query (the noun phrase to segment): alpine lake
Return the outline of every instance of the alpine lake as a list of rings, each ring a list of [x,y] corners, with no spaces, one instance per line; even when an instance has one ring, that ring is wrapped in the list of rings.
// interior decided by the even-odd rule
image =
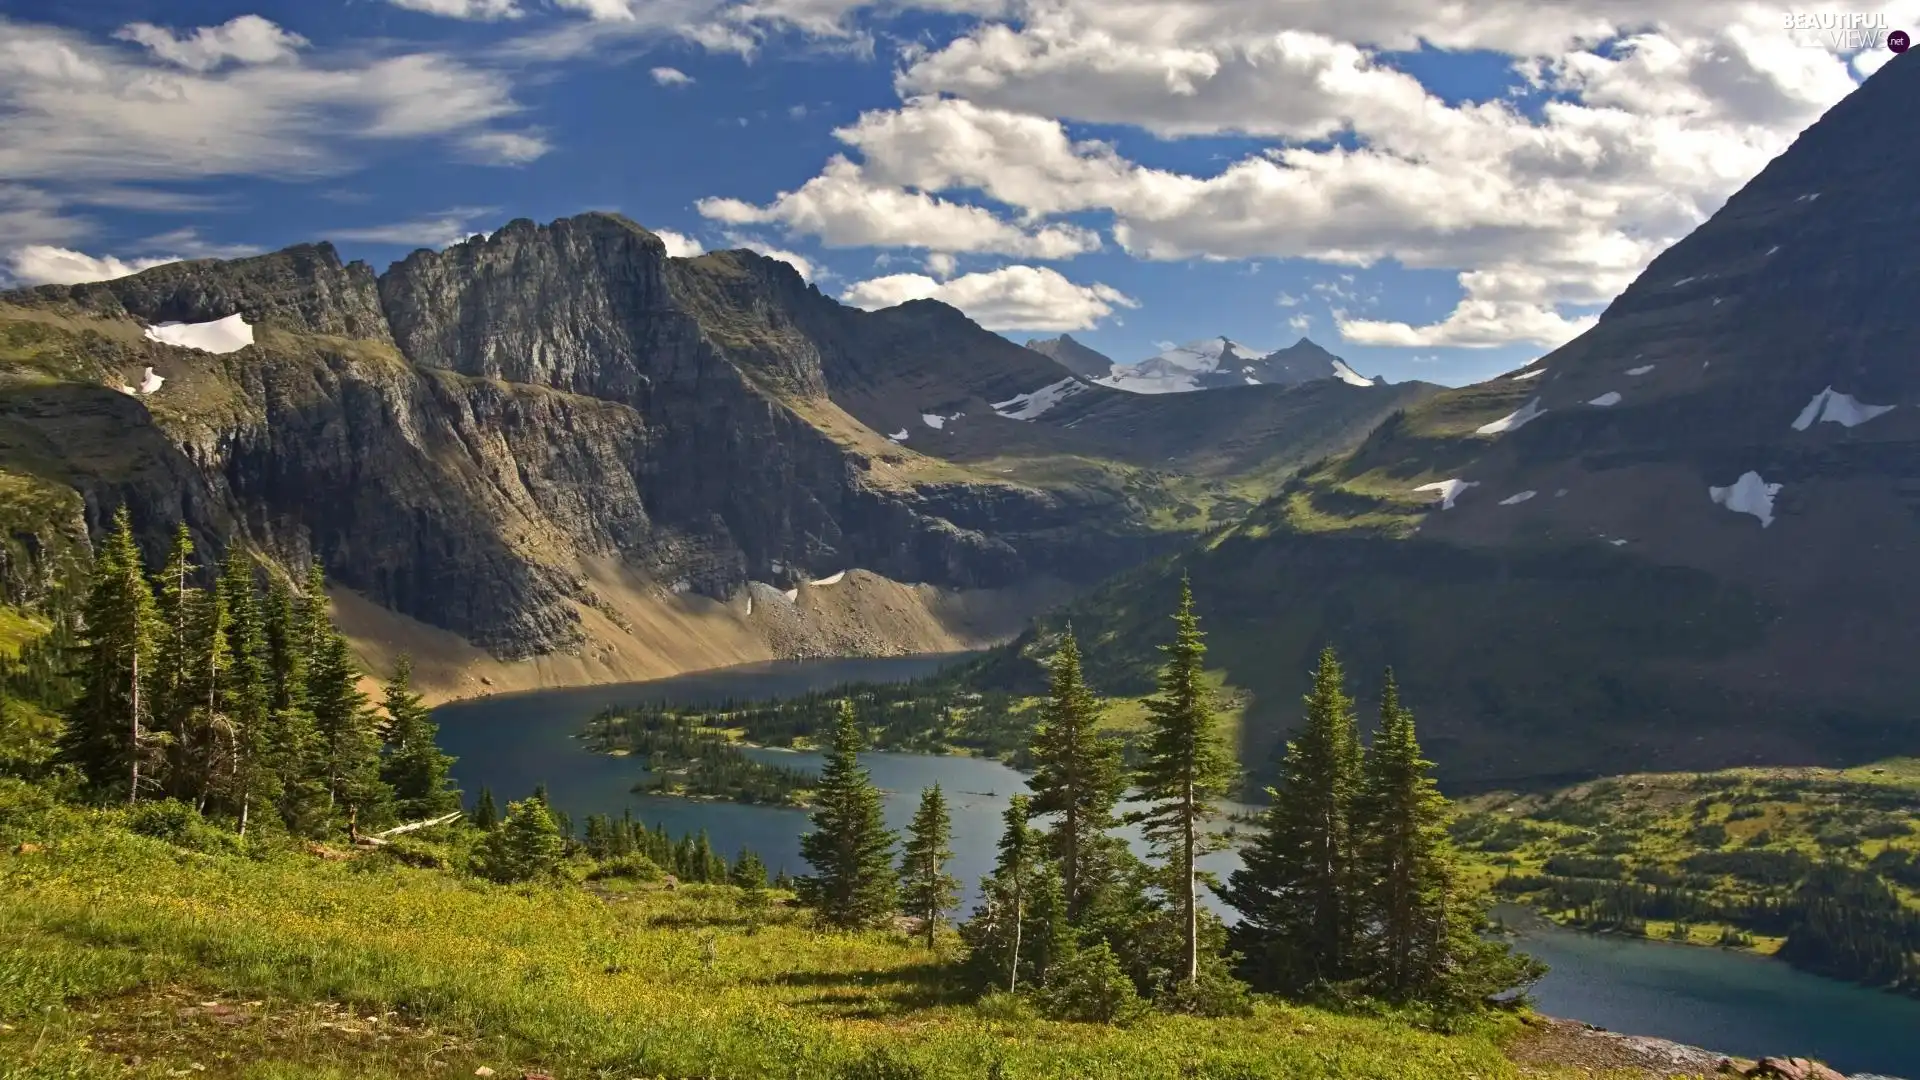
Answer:
[[[1522,909],[1502,908],[1497,914],[1524,949],[1551,965],[1551,972],[1532,992],[1540,1011],[1627,1033],[1660,1037],[1742,1057],[1789,1054],[1817,1057],[1848,1073],[1920,1079],[1920,1002],[1811,975],[1776,961],[1730,951],[1568,931]],[[503,804],[545,784],[552,804],[579,822],[588,814],[626,812],[677,837],[705,829],[716,849],[730,858],[744,846],[754,849],[772,872],[805,873],[798,842],[809,823],[803,810],[633,793],[645,771],[633,758],[590,752],[578,734],[602,708],[648,702],[696,705],[728,698],[741,700],[783,697],[855,682],[905,681],[929,674],[954,657],[916,656],[899,658],[781,661],[710,671],[655,681],[512,694],[448,703],[435,711],[444,748],[457,758],[453,775],[470,798],[484,786]],[[904,831],[922,789],[938,781],[948,796],[953,822],[953,871],[965,884],[961,913],[972,911],[978,881],[989,872],[1010,797],[1026,790],[1024,775],[996,761],[957,755],[866,753],[861,758],[882,791],[888,824]],[[749,752],[771,762],[817,770],[819,754],[755,748]],[[1223,878],[1239,864],[1231,848],[1208,856],[1202,866]],[[1128,838],[1144,853],[1137,831]]]

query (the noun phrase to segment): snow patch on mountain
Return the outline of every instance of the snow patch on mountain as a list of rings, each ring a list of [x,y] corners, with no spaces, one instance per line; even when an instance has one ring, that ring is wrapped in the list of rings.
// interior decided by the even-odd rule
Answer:
[[[1725,487],[1713,486],[1708,489],[1713,502],[1735,512],[1748,514],[1757,518],[1765,529],[1773,522],[1773,502],[1782,485],[1778,483],[1767,483],[1757,472],[1747,471],[1733,485]]]
[[[1588,402],[1591,406],[1608,407],[1619,403],[1622,399],[1621,394],[1615,391],[1609,391]]]
[[[1514,381],[1521,381],[1533,379],[1545,373],[1546,367],[1541,367],[1514,375],[1510,378]]]
[[[1415,487],[1414,492],[1438,491],[1441,496],[1441,510],[1451,510],[1458,496],[1471,487],[1478,486],[1479,482],[1451,478]]]
[[[1861,403],[1850,395],[1838,392],[1829,386],[1813,397],[1792,424],[1793,430],[1806,431],[1817,421],[1833,422],[1849,428],[1859,425],[1894,409],[1895,405],[1872,405]]]
[[[1011,419],[1026,421],[1035,419],[1049,411],[1065,399],[1088,389],[1088,384],[1075,377],[1069,377],[1026,394],[1021,394],[1002,402],[992,403],[992,408],[1001,416]]]
[[[235,352],[254,343],[253,327],[238,312],[225,318],[208,322],[196,323],[167,322],[148,327],[145,331],[145,338],[160,343],[218,354]]]
[[[899,432],[886,436],[891,441],[897,443],[902,443],[908,440],[909,434],[906,428],[902,428]]]
[[[1505,506],[1516,505],[1523,503],[1537,496],[1537,492],[1533,490],[1526,490],[1501,500],[1499,505]]]
[[[1520,409],[1497,420],[1488,423],[1476,429],[1478,434],[1498,434],[1516,430],[1547,411],[1540,408],[1540,397],[1535,397]]]
[[[1633,368],[1627,369],[1625,373],[1630,376],[1640,376],[1653,371],[1656,365],[1649,364]]]
[[[1376,385],[1375,380],[1361,375],[1349,366],[1344,360],[1336,359],[1333,364],[1333,371],[1334,377],[1350,385],[1369,387]]]
[[[812,584],[818,586],[827,586],[839,583],[845,577],[846,571],[842,570],[831,575],[814,580]]]
[[[947,418],[937,414],[923,413],[920,417],[926,426],[935,430],[940,430],[944,428]]]

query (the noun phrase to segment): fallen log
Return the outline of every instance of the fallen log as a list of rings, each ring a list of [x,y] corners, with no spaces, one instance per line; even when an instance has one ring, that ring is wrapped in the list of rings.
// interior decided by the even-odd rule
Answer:
[[[390,838],[407,833],[450,823],[463,816],[463,811],[454,811],[439,817],[408,823],[371,835],[358,835],[353,842],[361,846],[380,846],[389,842]]]

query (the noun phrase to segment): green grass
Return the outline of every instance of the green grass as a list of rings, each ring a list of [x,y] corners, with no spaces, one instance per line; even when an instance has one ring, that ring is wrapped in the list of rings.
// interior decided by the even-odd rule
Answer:
[[[1440,1036],[1397,1021],[1264,1003],[1252,1018],[1214,1021],[1160,1016],[1126,1029],[1039,1021],[1014,1008],[972,1005],[953,990],[941,959],[896,933],[816,933],[797,911],[781,907],[756,932],[729,887],[637,888],[602,894],[575,887],[503,887],[368,856],[340,862],[264,847],[251,855],[203,855],[120,830],[111,814],[29,807],[17,785],[0,791],[0,1077],[183,1076],[231,1077],[468,1075],[483,1064],[508,1077],[533,1067],[564,1077],[1256,1077],[1506,1078],[1522,1075],[1499,1049],[1518,1021],[1491,1021],[1474,1033]]]
[[[48,631],[48,623],[42,618],[7,605],[0,605],[0,657],[17,658],[22,646]],[[5,474],[0,474],[0,482],[4,482]]]

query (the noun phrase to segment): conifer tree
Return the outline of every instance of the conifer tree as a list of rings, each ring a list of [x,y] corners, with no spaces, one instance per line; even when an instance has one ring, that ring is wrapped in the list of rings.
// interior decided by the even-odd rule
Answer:
[[[167,732],[170,738],[169,791],[181,795],[183,736],[191,724],[190,715],[196,704],[192,690],[195,663],[193,630],[199,591],[192,585],[194,544],[185,522],[178,525],[169,555],[155,581],[156,648],[153,713],[156,727]]]
[[[939,784],[935,784],[923,791],[921,802],[911,822],[902,860],[901,875],[904,910],[922,921],[927,948],[933,948],[938,925],[957,900],[959,880],[945,870],[952,857],[950,813]]]
[[[411,658],[400,656],[393,676],[386,686],[383,704],[388,717],[387,731],[389,750],[381,770],[382,778],[391,788],[400,816],[411,821],[446,814],[459,806],[460,794],[450,787],[449,772],[453,759],[441,751],[437,744],[437,725],[419,695],[411,689]]]
[[[1114,839],[1106,835],[1114,823],[1112,813],[1126,785],[1119,742],[1096,733],[1100,715],[1098,700],[1083,680],[1080,649],[1069,625],[1062,646],[1052,659],[1051,685],[1031,747],[1035,771],[1029,782],[1034,815],[1058,815],[1046,843],[1060,867],[1069,912],[1077,919],[1085,913],[1094,894],[1114,877]]]
[[[880,794],[856,759],[864,740],[851,703],[843,700],[837,714],[832,740],[817,789],[817,809],[812,816],[813,830],[801,838],[799,850],[814,872],[798,881],[800,897],[830,926],[849,928],[872,925],[892,915],[896,908],[897,882],[890,855],[896,838],[883,819]]]
[[[1373,929],[1367,967],[1378,992],[1391,999],[1402,1000],[1429,986],[1444,961],[1444,929],[1449,869],[1446,802],[1429,774],[1433,764],[1422,757],[1411,712],[1401,706],[1393,673],[1387,670],[1383,685],[1379,726],[1367,756],[1354,813],[1358,877],[1363,884],[1360,918]]]
[[[314,835],[321,831],[329,807],[324,747],[308,702],[309,664],[302,632],[289,588],[277,578],[269,587],[264,621],[269,695],[268,753],[279,785],[277,805],[285,824],[295,835]]]
[[[221,747],[227,758],[222,779],[223,792],[237,815],[241,834],[245,834],[252,812],[260,806],[275,804],[280,793],[269,740],[269,715],[271,702],[265,629],[259,608],[251,562],[237,544],[229,548],[217,587],[222,593],[227,616],[225,634],[228,661],[224,675]]]
[[[1149,803],[1146,809],[1129,816],[1140,823],[1151,847],[1167,866],[1176,902],[1185,925],[1184,983],[1196,984],[1200,973],[1200,917],[1198,856],[1218,847],[1218,840],[1204,830],[1204,823],[1235,778],[1235,764],[1219,733],[1211,690],[1204,681],[1205,644],[1194,607],[1190,583],[1183,578],[1174,641],[1160,648],[1168,657],[1158,676],[1158,692],[1146,702],[1150,720],[1136,783],[1141,791],[1135,800]]]
[[[483,876],[500,883],[533,881],[552,877],[558,871],[564,852],[564,840],[547,806],[542,800],[530,799],[510,803],[504,823],[483,838],[475,855],[475,870]]]
[[[1271,800],[1252,844],[1243,851],[1243,866],[1232,875],[1223,897],[1243,916],[1230,935],[1231,947],[1243,957],[1242,976],[1257,989],[1298,993],[1317,982],[1335,982],[1351,977],[1357,929],[1351,815],[1359,777],[1360,754],[1352,699],[1345,692],[1343,671],[1332,648],[1323,649],[1305,705],[1305,722],[1286,747],[1278,786],[1267,790]]]
[[[1063,883],[1057,869],[1045,857],[1044,838],[1032,828],[1030,798],[1024,794],[1014,795],[1003,817],[1004,825],[994,870],[981,884],[982,903],[959,931],[968,949],[968,966],[977,985],[1017,992],[1023,984],[1036,987],[1045,982],[1052,967],[1073,953],[1074,935],[1068,923]]]
[[[198,593],[191,612],[190,649],[192,668],[182,690],[192,703],[181,712],[174,742],[176,793],[204,813],[209,803],[227,790],[233,732],[228,699],[231,688],[230,612],[227,605],[227,589],[217,581],[215,588]]]
[[[729,875],[730,882],[737,887],[750,890],[761,890],[766,888],[768,884],[767,872],[763,862],[753,850],[743,847],[739,853]]]
[[[58,747],[59,760],[75,765],[96,792],[132,803],[154,786],[157,740],[151,726],[156,653],[156,623],[154,601],[125,506],[114,514],[112,528],[95,557],[92,584],[85,607],[82,688]]]
[[[383,822],[392,818],[392,792],[381,776],[382,760],[378,717],[359,687],[360,673],[345,638],[326,620],[324,591],[316,603],[311,582],[304,606],[309,646],[308,695],[321,745],[322,770],[335,814],[352,813],[363,827]]]
[[[472,816],[473,827],[484,832],[492,832],[494,826],[499,823],[499,811],[493,808],[493,788],[480,788],[480,799],[476,799]]]

